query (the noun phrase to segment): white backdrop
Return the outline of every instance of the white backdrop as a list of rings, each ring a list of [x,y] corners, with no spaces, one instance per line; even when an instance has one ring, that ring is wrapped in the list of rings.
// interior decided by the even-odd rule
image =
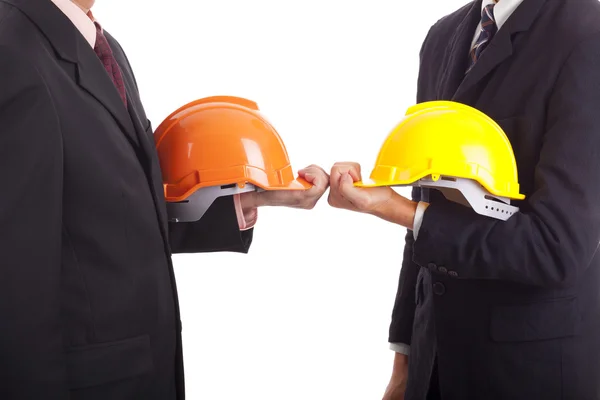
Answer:
[[[429,27],[441,17],[463,5],[467,0],[434,0],[420,1],[376,0],[363,1],[307,0],[300,2],[269,0],[183,0],[145,1],[97,0],[93,14],[125,49],[136,74],[145,108],[155,127],[173,110],[193,99],[214,95],[233,95],[253,99],[278,130],[286,144],[295,171],[313,162],[328,170],[335,161],[358,160],[368,176],[383,139],[415,99],[419,49]],[[325,196],[315,210],[260,209],[253,245],[249,255],[224,253],[175,256],[175,264],[182,314],[188,398],[213,400],[250,399],[271,400],[380,399],[391,372],[393,353],[388,349],[387,332],[401,264],[404,229],[373,218],[329,208]]]

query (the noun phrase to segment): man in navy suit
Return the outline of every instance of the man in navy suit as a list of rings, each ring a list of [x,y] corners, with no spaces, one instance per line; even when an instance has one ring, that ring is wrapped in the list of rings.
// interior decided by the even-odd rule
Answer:
[[[478,215],[471,209],[447,200],[436,190],[414,189],[411,201],[386,188],[366,189],[353,188],[353,181],[361,178],[358,164],[338,163],[331,173],[330,203],[337,207],[370,213],[408,228],[402,266],[389,337],[397,358],[384,400],[560,400],[600,400],[600,178],[600,3],[596,0],[475,0],[437,22],[430,30],[421,49],[417,101],[452,100],[473,106],[493,118],[506,132],[515,154],[524,201],[515,203],[521,210],[505,222]]]

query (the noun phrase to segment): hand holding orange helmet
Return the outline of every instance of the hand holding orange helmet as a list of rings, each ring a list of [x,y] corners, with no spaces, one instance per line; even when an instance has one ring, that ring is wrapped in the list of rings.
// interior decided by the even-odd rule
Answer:
[[[217,96],[200,99],[185,105],[175,111],[162,122],[155,132],[155,142],[161,167],[169,217],[172,221],[187,222],[199,220],[217,197],[245,193],[262,193],[251,198],[252,205],[280,205],[303,208],[312,208],[328,187],[328,176],[322,169],[312,166],[300,171],[300,177],[295,178],[285,145],[278,132],[260,112],[256,103],[239,97]]]

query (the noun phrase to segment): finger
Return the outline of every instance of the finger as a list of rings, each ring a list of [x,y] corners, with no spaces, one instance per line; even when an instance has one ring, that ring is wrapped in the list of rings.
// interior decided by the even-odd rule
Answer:
[[[348,174],[350,175],[353,180],[353,182],[359,181],[363,178],[361,178],[360,166],[357,170],[354,166],[348,170]]]
[[[302,169],[304,170],[308,170],[321,169],[318,165],[314,164],[312,164],[304,168]]]
[[[319,166],[316,165],[312,167],[314,167],[314,168],[322,173],[328,177],[329,177],[329,175],[325,169]]]
[[[318,176],[319,175],[325,176],[328,180],[329,179],[329,175],[324,169],[320,167],[315,165],[316,166],[312,166],[309,168],[310,170],[309,172],[313,173]]]
[[[320,176],[322,175],[326,175],[326,173],[322,168],[315,166],[309,166],[299,171],[299,176],[303,176],[307,174],[311,175],[314,177]]]
[[[342,174],[339,185],[339,192],[341,196],[348,199],[352,198],[354,195],[355,188],[353,179],[350,174],[346,172],[346,173]]]
[[[355,162],[346,161],[342,162],[338,162],[334,164],[334,166],[347,167],[352,167],[356,169],[359,173],[361,171],[361,167],[359,163]]]
[[[315,174],[308,172],[300,173],[299,171],[299,176],[304,179],[308,182],[312,184],[314,184],[315,181],[317,177]]]
[[[360,164],[353,162],[339,162],[335,163],[332,169],[332,175],[339,172],[341,174],[349,172],[354,181],[361,181],[361,169]],[[337,183],[337,178],[336,181]]]
[[[320,174],[316,175],[315,179],[312,181],[313,187],[315,192],[317,192],[321,194],[326,190],[330,183],[328,175],[321,172]]]
[[[332,182],[333,183],[337,185],[338,184],[342,174],[347,173],[350,167],[346,165],[336,163],[332,168],[330,178]]]
[[[299,176],[307,181],[313,185],[313,189],[316,185],[316,190],[323,192],[329,185],[329,181],[330,177],[323,169],[315,165],[312,165],[299,171]]]
[[[330,180],[329,184],[330,188],[329,192],[328,199],[329,204],[333,207],[340,208],[345,208],[343,203],[348,203],[343,198],[340,193],[340,180],[342,175],[338,173],[333,172],[331,176],[330,175]]]
[[[305,167],[307,168],[300,169],[298,172],[298,176],[299,174],[301,177],[305,177],[304,176],[308,171],[309,173],[309,167]]]
[[[335,187],[339,186],[339,183],[341,176],[342,171],[338,168],[339,167],[333,166],[329,178],[330,182],[330,186],[335,186]]]
[[[342,175],[340,182],[339,191],[341,197],[352,205],[362,211],[366,206],[367,201],[368,203],[368,194],[364,191],[359,188],[354,187],[354,183],[353,178],[347,173]]]
[[[314,167],[314,169],[311,169],[310,173],[315,175],[316,178],[314,182],[324,187],[328,186],[329,184],[330,177],[322,168],[318,167]]]
[[[312,164],[308,166],[299,170],[298,173],[301,174],[310,173],[314,174],[318,174],[321,172],[326,173],[324,169],[314,164]]]

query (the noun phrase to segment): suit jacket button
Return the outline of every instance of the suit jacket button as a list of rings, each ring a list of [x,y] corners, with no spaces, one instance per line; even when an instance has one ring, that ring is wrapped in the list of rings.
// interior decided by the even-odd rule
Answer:
[[[438,270],[439,272],[444,274],[448,272],[448,270],[444,267],[439,267]]]
[[[440,282],[436,282],[433,286],[433,291],[436,295],[440,296],[444,294],[445,292],[445,286]]]
[[[448,274],[449,275],[453,277],[458,277],[458,273],[455,271],[449,271]]]
[[[430,263],[427,265],[429,269],[434,271],[435,270],[437,269],[437,265],[434,263]]]

